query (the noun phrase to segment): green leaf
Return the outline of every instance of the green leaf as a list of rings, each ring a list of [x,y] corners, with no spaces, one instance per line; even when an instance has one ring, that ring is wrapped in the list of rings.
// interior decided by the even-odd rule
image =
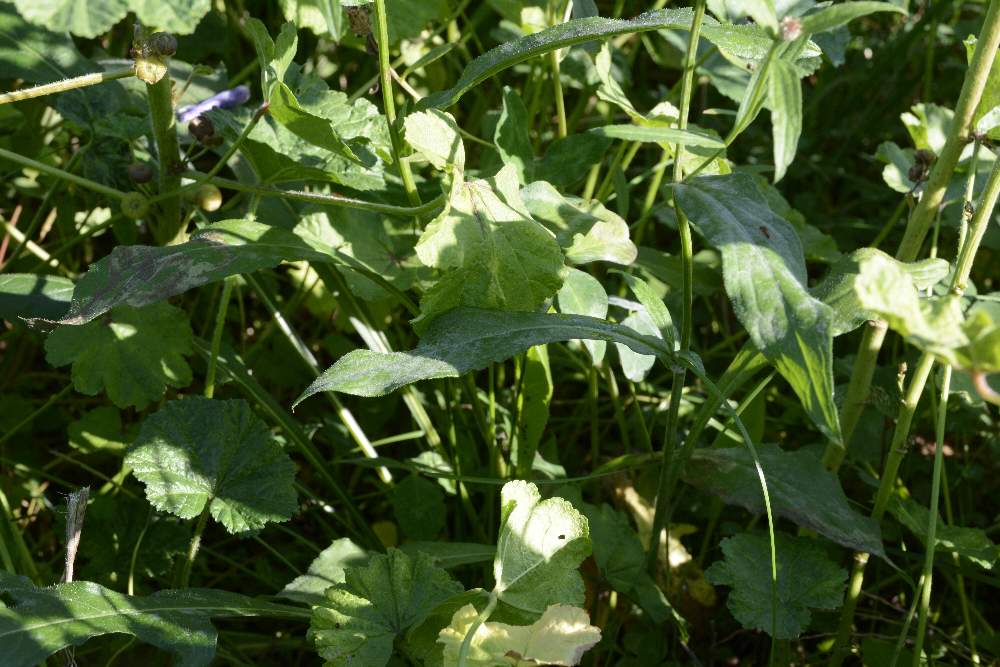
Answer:
[[[758,25],[764,28],[773,35],[777,35],[778,31],[778,18],[774,0],[743,0],[740,5],[743,11]]]
[[[879,2],[867,0],[854,0],[834,4],[802,18],[802,29],[805,34],[809,34],[828,31],[861,17],[878,12],[890,12],[906,14],[906,10],[899,6],[888,2]]]
[[[621,217],[607,209],[597,201],[586,202],[580,198],[564,196],[549,183],[544,181],[536,181],[521,189],[521,197],[532,217],[546,226],[554,233],[559,244],[564,250],[566,258],[570,263],[578,265],[595,261],[605,261],[625,265],[631,264],[637,258],[638,250],[629,237],[629,226]]]
[[[878,257],[885,261],[896,265],[900,270],[908,275],[917,289],[924,290],[936,285],[949,274],[949,265],[945,260],[932,258],[912,263],[902,263],[876,248],[862,248],[846,256],[842,257],[831,269],[823,281],[811,289],[813,296],[833,308],[832,330],[835,337],[855,330],[868,321],[878,319],[877,314],[862,307],[855,290],[855,286],[861,274],[861,267],[870,257]]]
[[[380,667],[389,661],[395,639],[412,626],[416,625],[439,604],[463,591],[463,587],[443,570],[434,566],[430,557],[419,553],[414,559],[399,550],[389,548],[388,553],[372,556],[365,566],[345,568],[345,581],[326,590],[324,604],[314,607],[308,635],[327,665],[336,666],[364,665],[368,667]]]
[[[985,531],[981,529],[947,525],[939,515],[937,520],[936,535],[936,550],[948,553],[953,553],[968,559],[984,569],[991,570],[1000,557],[1000,547],[990,540]],[[897,494],[890,497],[887,509],[897,520],[915,534],[926,546],[927,540],[927,530],[930,518],[929,510],[910,498],[903,499]]]
[[[4,648],[4,667],[33,667],[63,648],[82,645],[90,638],[113,633],[125,634],[174,654],[180,667],[203,667],[211,662],[215,653],[217,634],[210,619],[220,617],[248,617],[257,616],[298,619],[306,612],[289,607],[264,602],[226,591],[201,589],[164,590],[149,596],[127,596],[91,582],[79,581],[59,584],[46,588],[36,588],[27,578],[0,571],[0,592],[14,600],[15,604],[7,607],[0,606],[0,643]]]
[[[514,455],[516,477],[525,478],[530,476],[537,451],[548,422],[550,413],[549,406],[553,393],[553,382],[547,349],[544,345],[529,348],[524,358],[519,397],[517,434]]]
[[[401,544],[400,549],[412,557],[416,557],[418,553],[422,553],[432,558],[436,566],[449,569],[463,565],[492,562],[495,556],[496,550],[496,545],[459,542],[446,542],[436,541],[432,542],[412,541]]]
[[[312,395],[325,391],[335,391],[361,396],[380,396],[420,380],[447,377],[458,377],[470,371],[484,368],[491,363],[505,360],[536,345],[575,339],[589,339],[624,343],[640,354],[669,354],[661,340],[637,334],[629,328],[588,317],[534,313],[522,313],[465,308],[452,311],[435,319],[423,334],[420,346],[409,352],[380,353],[367,350],[354,350],[343,356],[306,389],[296,400],[295,405]]]
[[[803,527],[814,531],[843,546],[881,556],[885,555],[878,522],[853,510],[836,476],[826,469],[815,454],[807,450],[786,451],[774,444],[762,444],[757,446],[760,463],[767,481],[773,515],[790,520]],[[756,514],[764,513],[757,468],[748,451],[740,446],[720,449],[699,449],[694,451],[683,472],[683,478],[687,483],[719,496],[727,503],[739,505]]]
[[[629,346],[617,342],[615,346],[618,351],[623,373],[627,379],[633,382],[642,382],[655,363],[655,356],[639,354],[631,350]],[[660,332],[645,310],[632,312],[620,323],[642,335],[660,337]]]
[[[59,31],[56,25],[45,22],[40,25],[35,24],[30,15],[36,7],[42,12],[51,11],[44,3],[17,3],[29,6],[29,14],[23,14],[20,8],[5,2],[0,4],[0,60],[3,64],[5,77],[18,77],[34,83],[50,82],[99,70],[97,66],[82,56],[65,30]],[[114,11],[115,3],[97,3]],[[66,5],[77,5],[73,0],[67,0]],[[80,3],[81,9],[87,8],[87,3]]]
[[[584,600],[584,583],[578,570],[580,563],[592,552],[587,521],[569,502],[562,498],[541,499],[537,487],[529,482],[515,480],[505,484],[501,491],[501,521],[494,567],[495,584],[493,592],[500,601],[526,612],[540,614],[552,604],[582,605]]]
[[[503,92],[502,108],[493,137],[497,150],[504,164],[512,164],[517,171],[518,179],[521,184],[527,184],[533,180],[533,171],[534,153],[528,129],[529,125],[528,112],[519,93],[505,85]]]
[[[546,149],[542,158],[535,163],[534,177],[539,180],[548,182],[563,189],[569,189],[584,179],[588,168],[604,159],[611,144],[611,139],[597,133],[586,132],[571,135],[552,142]],[[573,164],[573,168],[566,167]]]
[[[270,522],[288,520],[296,510],[296,495],[294,485],[295,466],[263,423],[243,400],[213,400],[197,396],[170,402],[143,422],[139,435],[126,456],[125,463],[145,486],[147,499],[158,509],[185,518],[195,518],[207,507],[211,515],[232,533],[258,529]]]
[[[776,532],[775,541],[778,574],[775,639],[795,639],[807,628],[811,618],[811,609],[835,609],[842,604],[847,572],[828,558],[823,546],[814,540]],[[744,628],[772,633],[772,605],[770,544],[766,534],[742,533],[721,541],[724,560],[718,561],[705,571],[706,578],[713,584],[732,587],[726,605]]]
[[[772,63],[770,75],[768,79],[768,106],[771,112],[773,146],[775,169],[774,182],[781,180],[794,159],[802,127],[802,95],[799,74],[794,65],[782,59],[776,58]]]
[[[127,446],[128,439],[123,433],[120,413],[116,408],[109,406],[99,406],[85,413],[82,418],[71,423],[68,428],[68,441],[71,447],[85,454],[92,454],[100,452],[116,454],[123,453]]]
[[[212,5],[210,0],[171,0],[167,2],[160,0],[127,0],[128,9],[136,14],[139,20],[143,25],[180,35],[187,35],[193,33],[203,17],[210,11]]]
[[[194,288],[229,276],[275,266],[284,260],[291,261],[302,260],[339,262],[356,265],[350,258],[304,232],[295,233],[281,228],[246,220],[227,220],[208,226],[197,232],[185,243],[169,246],[117,246],[110,255],[90,265],[87,274],[77,283],[69,311],[58,323],[78,326],[88,323],[118,306],[126,305],[136,307],[147,306]]]
[[[772,211],[751,178],[744,173],[696,178],[688,184],[674,185],[674,195],[681,207],[704,237],[721,251],[725,286],[739,320],[747,330],[754,344],[789,382],[811,419],[825,436],[837,443],[841,438],[838,414],[833,398],[832,309],[811,296],[806,288],[806,269],[801,245],[792,225]]]
[[[528,214],[517,192],[516,174],[512,166],[502,168],[493,181],[455,179],[445,210],[426,227],[416,247],[417,255],[425,265],[445,270],[443,277],[425,292],[421,300],[421,315],[413,322],[422,328],[431,318],[461,305],[517,311],[534,311],[558,291],[562,283],[563,254],[552,234]]]
[[[18,12],[28,21],[56,32],[69,32],[80,37],[91,38],[98,37],[124,18],[129,10],[128,3],[124,0],[13,0]]]
[[[112,311],[109,317],[79,326],[60,326],[49,335],[45,343],[47,362],[57,367],[72,364],[72,377],[74,388],[83,394],[96,395],[103,389],[114,404],[122,408],[132,406],[141,409],[163,397],[166,387],[185,388],[192,380],[191,370],[184,358],[192,353],[192,333],[184,312],[166,303],[137,308],[121,306]]]
[[[699,129],[683,129],[659,126],[621,125],[605,125],[588,131],[614,139],[636,142],[675,144],[683,144],[687,146],[699,146],[720,149],[726,148],[725,142],[715,135]]]
[[[464,172],[465,164],[465,149],[454,117],[449,113],[434,109],[409,114],[404,121],[405,140],[419,153],[425,157],[436,169],[443,170],[450,167]]]
[[[560,312],[569,315],[584,315],[602,320],[606,318],[608,311],[608,297],[604,288],[598,280],[589,274],[577,269],[567,268],[564,274],[564,282],[558,293],[557,298]],[[600,364],[604,357],[606,350],[606,342],[602,340],[584,340],[583,343],[595,365]]]
[[[412,474],[394,486],[391,496],[394,514],[397,523],[407,537],[419,540],[435,540],[445,528],[446,510],[443,491],[437,483]]]
[[[632,275],[621,272],[617,272],[629,286],[632,292],[645,309],[645,313],[658,332],[657,335],[665,340],[670,348],[675,348],[679,338],[671,316],[664,302],[645,281]]]
[[[590,624],[587,612],[575,607],[561,604],[548,607],[537,621],[528,626],[518,626],[495,622],[484,622],[476,628],[465,664],[471,667],[487,667],[510,665],[511,655],[528,664],[577,666],[585,653],[602,639],[600,629]],[[475,606],[469,603],[455,613],[449,626],[441,630],[438,642],[444,645],[444,667],[458,667],[460,647],[478,616]]]
[[[347,538],[340,538],[335,540],[312,561],[306,573],[297,577],[282,589],[278,596],[313,605],[323,604],[325,598],[324,593],[331,586],[344,583],[346,568],[351,567],[362,567],[370,557],[366,551]]]
[[[19,318],[40,318],[54,320],[64,315],[68,309],[74,286],[71,280],[58,276],[30,274],[1,274],[0,279],[0,319],[6,319],[16,323]]]
[[[434,22],[448,17],[452,11],[450,3],[446,0],[386,0],[386,9],[388,16],[388,34],[390,46],[394,46],[402,40],[416,38]]]

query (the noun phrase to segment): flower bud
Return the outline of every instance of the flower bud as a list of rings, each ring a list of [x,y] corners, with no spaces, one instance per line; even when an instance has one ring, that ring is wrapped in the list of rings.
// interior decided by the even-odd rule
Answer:
[[[129,165],[127,169],[129,179],[133,182],[138,184],[150,182],[154,175],[152,168],[148,164],[140,162],[136,162]]]
[[[206,140],[214,136],[215,130],[214,126],[210,119],[204,116],[198,116],[191,120],[188,126],[189,132],[200,142],[205,143]]]
[[[121,205],[122,213],[127,217],[137,220],[144,218],[148,214],[149,206],[147,198],[140,193],[136,192],[129,192],[123,199]]]
[[[156,32],[151,35],[148,41],[148,46],[154,54],[165,57],[173,56],[176,52],[177,48],[177,40],[172,34],[165,32]]]
[[[222,194],[217,186],[210,184],[204,184],[197,189],[194,199],[197,205],[204,211],[211,212],[218,210],[222,204]]]
[[[780,33],[782,40],[789,42],[796,40],[802,35],[802,23],[799,18],[791,16],[785,16],[780,23]]]

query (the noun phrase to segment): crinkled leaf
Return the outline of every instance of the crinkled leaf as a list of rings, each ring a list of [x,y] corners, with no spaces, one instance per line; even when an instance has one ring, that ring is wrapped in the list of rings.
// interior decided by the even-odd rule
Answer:
[[[57,367],[72,364],[72,377],[75,390],[88,395],[95,395],[103,389],[114,404],[122,408],[132,406],[141,409],[162,397],[167,386],[178,388],[186,387],[192,380],[191,370],[184,358],[192,353],[192,334],[185,312],[166,303],[137,308],[122,306],[114,309],[107,317],[78,326],[60,326],[49,335],[45,343],[47,362]]]
[[[542,223],[553,232],[568,261],[577,265],[597,261],[606,261],[629,266],[637,258],[638,250],[629,237],[628,224],[619,216],[595,201],[586,202],[580,198],[564,196],[548,182],[536,181],[521,189],[520,195],[532,217]]]
[[[841,438],[838,414],[833,398],[832,309],[810,295],[807,289],[804,256],[799,238],[790,224],[772,211],[750,176],[743,174],[696,178],[688,184],[674,185],[674,195],[681,207],[704,237],[721,251],[725,286],[737,316],[757,347],[789,382],[813,422],[832,441],[839,442]]]
[[[885,556],[878,522],[853,510],[836,476],[825,468],[815,454],[805,450],[785,451],[775,444],[761,444],[757,446],[761,467],[766,477],[773,515],[794,521],[799,525],[817,532],[837,543],[856,550]],[[718,449],[699,449],[693,453],[682,475],[688,483],[717,495],[728,503],[740,505],[755,513],[762,514],[764,510],[757,469],[749,452],[743,446]]]
[[[282,589],[278,596],[313,605],[322,604],[325,599],[324,593],[330,586],[344,583],[346,568],[363,566],[371,556],[348,538],[340,538],[335,540],[312,561],[306,573],[297,577]]]
[[[127,0],[13,0],[17,10],[26,20],[56,32],[69,32],[80,37],[93,38],[102,34],[125,17],[129,10]]]
[[[990,540],[985,531],[981,529],[947,525],[939,515],[936,530],[936,550],[956,554],[968,559],[984,569],[990,570],[1000,557],[1000,547]],[[901,523],[921,539],[926,546],[930,511],[912,499],[904,499],[894,494],[889,500],[888,511]]]
[[[774,635],[775,639],[795,639],[809,626],[812,609],[836,609],[842,602],[847,573],[828,557],[823,546],[812,539],[775,533],[775,545],[778,574],[776,620]],[[724,560],[715,562],[704,574],[712,584],[731,586],[727,606],[744,628],[772,633],[772,601],[770,544],[766,533],[742,533],[721,541]]]
[[[536,345],[575,339],[585,339],[621,342],[641,354],[659,354],[667,356],[671,353],[660,339],[641,335],[628,328],[589,317],[538,313],[522,313],[465,308],[452,311],[435,319],[423,334],[420,345],[412,351],[383,353],[366,350],[354,350],[343,356],[304,391],[295,404],[319,392],[335,391],[362,396],[381,396],[418,380],[448,377],[458,377],[470,371],[485,368],[489,363],[505,360]]]
[[[157,508],[184,518],[196,518],[208,504],[211,515],[233,533],[261,528],[269,522],[288,520],[296,510],[296,493],[294,487],[295,465],[266,427],[244,400],[216,400],[196,396],[169,402],[159,411],[146,419],[124,462],[145,486],[147,499]]]
[[[478,667],[506,667],[515,656],[520,665],[552,665],[569,666],[578,665],[584,653],[601,640],[600,629],[591,625],[586,611],[576,607],[560,604],[548,607],[537,621],[527,626],[517,626],[494,622],[487,622],[479,625],[472,637],[466,665]],[[457,667],[460,648],[478,614],[476,607],[469,603],[455,613],[449,626],[441,630],[438,642],[444,644],[444,667]]]
[[[571,315],[584,315],[602,320],[606,318],[608,311],[608,295],[600,282],[591,275],[580,270],[566,267],[564,274],[564,282],[557,295],[558,306],[561,313]],[[583,343],[589,354],[594,364],[600,364],[604,357],[607,344],[604,340],[584,340]]]
[[[405,139],[415,150],[426,158],[436,169],[443,170],[448,166],[462,172],[465,167],[465,149],[454,117],[449,113],[435,109],[409,114],[404,121]]]
[[[935,286],[949,274],[949,265],[945,260],[933,258],[911,263],[902,263],[876,248],[862,248],[846,256],[842,257],[831,269],[823,281],[811,289],[813,296],[833,308],[832,332],[834,336],[839,336],[854,330],[868,321],[877,319],[878,315],[862,307],[855,290],[855,285],[859,278],[862,264],[869,258],[878,257],[887,262],[895,265],[909,276],[916,288],[922,290]]]
[[[29,274],[1,274],[0,279],[0,319],[6,319],[15,322],[20,318],[40,318],[54,320],[62,316],[68,310],[74,287],[73,281],[60,276]]]
[[[520,480],[515,480],[504,485],[501,491],[501,523],[494,566],[495,587],[493,591],[501,601],[520,610],[540,614],[549,606],[555,604],[583,605],[585,585],[578,570],[580,563],[592,552],[587,521],[565,498],[551,498],[542,501],[536,485]]]
[[[418,623],[439,604],[463,591],[463,586],[435,565],[429,556],[418,554],[412,558],[399,550],[389,549],[387,553],[372,556],[365,566],[345,568],[345,581],[326,590],[324,603],[314,608],[308,636],[328,665],[379,667],[387,663],[392,653],[394,640],[412,626]]]
[[[58,323],[76,325],[88,323],[117,306],[126,305],[137,307],[153,304],[196,287],[222,279],[228,276],[274,266],[285,260],[301,260],[342,262],[353,266],[357,263],[322,241],[303,232],[295,233],[281,228],[247,220],[227,220],[208,226],[197,232],[185,243],[169,246],[117,246],[110,255],[90,265],[87,274],[77,283],[70,309]]]
[[[421,300],[421,316],[414,322],[424,327],[427,320],[459,306],[470,306],[517,311],[534,311],[558,291],[562,283],[563,255],[555,238],[546,228],[531,218],[519,199],[515,170],[509,166],[503,168],[493,181],[455,179],[445,210],[426,227],[416,247],[417,254],[424,264],[445,271],[440,280],[425,292]]]
[[[0,639],[5,667],[33,667],[63,648],[82,645],[90,638],[113,633],[125,634],[175,655],[179,667],[206,667],[214,658],[217,633],[211,622],[211,618],[260,616],[298,619],[302,612],[225,591],[203,589],[163,590],[149,596],[127,596],[91,582],[79,581],[58,584],[47,588],[36,588],[27,578],[0,571],[0,592],[14,600],[14,605],[0,608]]]

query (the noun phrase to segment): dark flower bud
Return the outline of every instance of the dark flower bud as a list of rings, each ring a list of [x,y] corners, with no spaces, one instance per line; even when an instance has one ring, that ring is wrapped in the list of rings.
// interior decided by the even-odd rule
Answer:
[[[173,56],[176,52],[177,48],[177,40],[172,34],[165,32],[156,32],[151,35],[148,41],[148,46],[154,54],[165,57]]]
[[[133,182],[138,184],[150,182],[154,175],[152,168],[147,163],[137,162],[129,165],[127,169],[129,179]]]
[[[204,116],[197,116],[189,122],[188,127],[190,133],[199,141],[203,143],[208,139],[214,136],[215,132],[214,126],[210,119]]]

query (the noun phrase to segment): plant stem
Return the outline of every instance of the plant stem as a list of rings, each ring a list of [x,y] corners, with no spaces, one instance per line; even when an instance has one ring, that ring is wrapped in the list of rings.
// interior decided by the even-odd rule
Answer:
[[[155,84],[146,84],[147,95],[157,152],[159,167],[159,193],[169,193],[180,189],[181,182],[181,164],[172,96],[172,81],[168,73]],[[181,223],[180,198],[177,194],[160,199],[153,233],[158,243],[164,245],[183,240],[184,230]]]
[[[133,76],[135,72],[133,65],[128,67],[104,72],[97,72],[50,83],[0,94],[0,105],[72,90],[94,85],[109,81]]]
[[[127,193],[44,163],[25,157],[13,152],[0,148],[0,157],[33,169],[75,184],[95,192],[117,199],[124,199]]]
[[[490,594],[487,604],[484,608],[478,615],[469,628],[460,647],[457,663],[459,667],[467,667],[468,663],[468,656],[474,634],[477,632],[480,626],[487,621],[497,606],[498,597],[495,591]]]
[[[673,374],[668,415],[662,450],[662,458],[650,545],[647,555],[647,566],[652,570],[656,568],[660,534],[666,526],[666,517],[669,500],[668,493],[672,468],[671,461],[678,439],[680,405],[687,374],[683,368],[676,368]],[[674,206],[677,215],[682,267],[682,310],[680,340],[681,353],[690,350],[692,331],[693,293],[693,247],[689,222],[675,199]],[[695,61],[706,4],[705,0],[696,0],[695,11],[685,59],[685,68],[681,91],[681,104],[678,126],[682,131],[687,128],[693,84]],[[643,219],[647,219],[666,166],[661,166],[655,175],[644,204]],[[675,183],[683,180],[682,158],[684,147],[681,142],[675,146],[674,157],[673,179]],[[643,228],[641,224],[635,233],[637,245]]]
[[[942,367],[940,398],[938,408],[935,432],[935,451],[928,525],[925,546],[925,560],[923,572],[924,582],[920,604],[917,633],[915,640],[913,667],[920,667],[920,658],[926,631],[930,607],[934,560],[936,549],[936,538],[943,459],[945,428],[952,370],[949,365]]]
[[[963,150],[969,139],[973,116],[981,98],[1000,42],[1000,0],[991,0],[972,60],[967,71],[956,107],[949,136],[931,171],[926,188],[908,220],[904,235],[895,255],[898,260],[909,262],[915,259],[942,202],[948,185]],[[843,445],[828,443],[824,461],[835,465],[832,470],[837,470],[845,452],[834,453],[829,450],[838,447],[848,447],[868,396],[874,367],[885,336],[885,328],[874,331],[869,327],[865,331],[855,363],[841,415],[841,426]]]
[[[229,303],[234,283],[234,277],[228,277],[223,282],[223,287],[219,302],[213,334],[211,341],[211,348],[205,382],[204,394],[206,398],[212,398],[214,395],[217,361]]]
[[[375,14],[375,29],[378,48],[378,54],[380,74],[380,81],[384,106],[384,111],[389,130],[393,153],[393,157],[398,167],[408,198],[412,206],[418,206],[422,203],[414,181],[412,172],[408,162],[401,159],[401,142],[398,132],[398,128],[389,58],[388,20],[386,6],[386,0],[374,0]]]
[[[190,541],[186,558],[183,564],[179,579],[179,588],[187,588],[189,584],[192,567],[200,547],[201,538],[207,524],[210,513],[209,509],[211,505],[212,499],[210,498],[198,518],[191,541]]]

